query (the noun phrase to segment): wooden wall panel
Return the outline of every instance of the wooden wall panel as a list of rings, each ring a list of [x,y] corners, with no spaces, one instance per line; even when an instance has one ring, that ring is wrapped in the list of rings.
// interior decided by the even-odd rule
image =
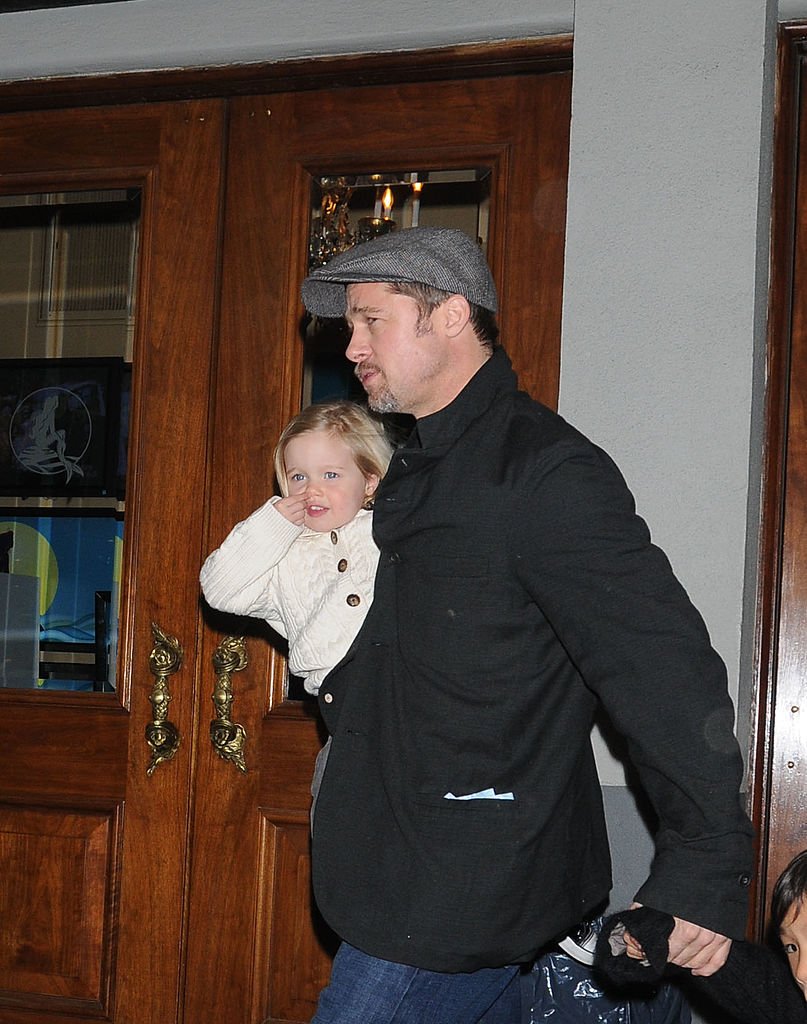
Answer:
[[[255,977],[264,981],[257,989],[260,1002],[252,1018],[270,1024],[280,1024],[285,1021],[310,1020],[315,1011],[319,993],[328,982],[331,963],[338,941],[316,912],[312,898],[309,849],[309,825],[271,821],[265,818],[263,857],[266,878],[275,882],[264,887],[259,918],[261,922],[260,932],[266,939],[270,934],[273,941],[261,943],[255,966]]]
[[[4,939],[0,949],[0,1007],[24,1004],[47,1012],[106,1014],[110,991],[110,966],[114,959],[111,944],[115,932],[113,888],[107,880],[116,877],[119,824],[118,808],[94,811],[63,807],[34,809],[4,805],[0,807],[0,877],[14,882],[0,887],[0,910]]]
[[[759,940],[766,934],[771,894],[775,880],[792,857],[807,846],[804,821],[807,816],[807,650],[804,643],[807,624],[807,403],[807,156],[804,142],[807,137],[807,24],[780,26],[776,99],[770,296],[766,364],[766,417],[763,456],[759,570],[756,608],[755,673],[749,758],[749,799],[758,838],[750,933]]]

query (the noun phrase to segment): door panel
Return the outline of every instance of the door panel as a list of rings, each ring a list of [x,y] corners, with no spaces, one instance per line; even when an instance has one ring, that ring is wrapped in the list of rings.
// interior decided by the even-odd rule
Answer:
[[[4,889],[0,910],[7,928],[18,939],[14,949],[4,945],[0,959],[0,987],[14,992],[20,1004],[49,1015],[55,1012],[86,1014],[95,1017],[103,1012],[108,1002],[109,967],[110,953],[108,880],[116,857],[116,838],[119,833],[118,809],[113,806],[106,812],[76,808],[36,810],[8,806],[0,808],[0,858],[9,876],[27,882]]]
[[[283,424],[301,407],[304,321],[298,288],[306,272],[312,181],[319,176],[371,172],[392,167],[436,169],[479,167],[491,170],[488,257],[500,288],[502,337],[526,388],[553,406],[557,397],[571,75],[566,72],[463,81],[340,89],[231,100],[219,343],[215,390],[208,551],[217,546],[232,526],[273,493],[272,450]],[[292,698],[282,660],[262,624],[208,613],[200,667],[209,680],[199,690],[199,773],[191,870],[186,1021],[303,1022],[311,1018],[337,942],[312,909],[308,857],[309,779],[321,739],[314,701]],[[244,637],[249,664],[233,678],[233,719],[245,728],[245,773],[216,754],[203,735],[212,713],[213,653],[224,636]],[[216,989],[189,983],[208,972],[215,963]],[[215,907],[215,927],[205,926]]]
[[[37,1019],[42,1022],[113,1020],[130,1024],[177,1021],[183,940],[187,846],[190,824],[195,715],[196,576],[202,549],[207,417],[215,301],[224,104],[216,101],[4,116],[0,121],[0,188],[4,193],[136,187],[142,189],[142,248],[135,341],[116,692],[92,694],[0,690],[1,769],[0,774],[0,871],[15,884],[5,892],[2,925],[6,955],[0,962],[0,1017],[9,1024]],[[148,663],[154,645],[152,621],[182,639],[186,663],[171,679],[170,717],[182,737],[177,755],[147,775],[151,754],[144,729],[156,716],[149,697],[157,680]]]
[[[336,941],[311,905],[309,861],[309,779],[322,736],[314,703],[289,686],[280,646],[262,623],[199,612],[198,571],[205,554],[272,491],[271,450],[282,426],[301,405],[305,330],[298,288],[307,269],[312,182],[322,175],[397,167],[453,170],[478,167],[490,172],[490,211],[487,252],[501,291],[503,340],[527,388],[552,405],[557,393],[570,91],[569,72],[280,94],[274,96],[6,115],[0,119],[0,193],[140,188],[141,234],[115,692],[0,690],[0,872],[15,883],[0,892],[0,1018],[5,1023],[80,1024],[100,1020],[139,1024],[232,1024],[308,1021],[327,978]]]
[[[803,719],[807,705],[807,660],[804,641],[807,613],[807,433],[807,152],[802,142],[807,136],[807,72],[803,57],[803,31],[797,28],[781,39],[782,108],[777,117],[778,172],[776,181],[768,364],[767,427],[764,476],[758,628],[758,678],[753,717],[756,732],[750,778],[754,823],[759,833],[757,881],[752,920],[755,937],[762,939],[769,925],[770,900],[776,879],[793,857],[805,848],[805,816],[807,812],[807,730]]]
[[[768,936],[772,892],[776,879],[789,861],[806,847],[807,793],[807,656],[804,639],[807,628],[807,390],[807,146],[807,73],[804,26],[783,26],[779,39],[779,101],[776,110],[770,302],[766,360],[765,429],[762,474],[759,573],[757,588],[754,689],[751,699],[752,742],[750,746],[749,797],[758,838],[750,934],[760,942]]]

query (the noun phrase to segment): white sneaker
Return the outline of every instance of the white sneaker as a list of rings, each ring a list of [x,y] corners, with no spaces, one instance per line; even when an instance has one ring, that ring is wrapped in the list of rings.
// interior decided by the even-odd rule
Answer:
[[[591,923],[584,922],[574,931],[558,942],[559,947],[569,956],[579,962],[588,965],[593,965],[598,933]]]

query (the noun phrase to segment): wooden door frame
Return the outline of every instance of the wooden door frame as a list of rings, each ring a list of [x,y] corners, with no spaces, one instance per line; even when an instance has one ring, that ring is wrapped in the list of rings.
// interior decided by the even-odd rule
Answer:
[[[437,104],[434,88],[419,81],[235,97],[229,102],[229,127],[217,360],[223,371],[216,374],[209,483],[209,549],[272,492],[271,439],[300,407],[302,358],[300,283],[307,271],[311,185],[321,174],[354,173],[378,165],[429,168],[485,167],[490,173],[491,204],[487,254],[500,285],[500,322],[506,346],[524,385],[552,404],[556,401],[556,361],[560,329],[571,74],[555,71],[524,76],[502,75],[442,81]],[[248,627],[206,613],[203,670],[224,633],[248,632],[249,666],[236,682],[238,719],[246,731],[249,774],[240,776],[205,745],[200,754],[192,855],[187,971],[193,979],[214,959],[223,979],[211,996],[188,986],[185,1015],[196,1021],[206,1010],[219,1019],[248,988],[253,1000],[245,1020],[309,1021],[328,976],[333,949],[312,914],[309,873],[309,778],[321,741],[311,703],[289,697],[280,657]],[[230,916],[252,924],[220,946],[206,925],[206,884],[228,836],[239,836],[238,845],[215,870],[217,886],[232,893]],[[513,267],[506,269],[507,253],[519,253]]]
[[[0,85],[0,112],[150,102],[163,100],[212,98],[402,82],[420,82],[572,70],[572,37],[570,33],[491,43],[477,43],[391,52],[328,57],[298,58],[266,63],[236,64],[213,68],[187,68],[150,71],[127,71],[95,76],[68,76],[7,82]]]
[[[783,592],[786,549],[785,520],[791,404],[794,279],[797,249],[807,243],[806,209],[798,209],[799,151],[807,142],[800,128],[802,84],[807,85],[807,22],[781,24],[778,34],[774,140],[771,240],[771,268],[766,359],[765,416],[762,461],[759,556],[754,647],[754,669],[749,750],[748,785],[749,805],[757,832],[756,867],[749,931],[756,940],[764,938],[773,884],[784,864],[774,823],[781,812],[774,789],[776,767],[774,742],[797,727],[793,718],[807,711],[794,703],[780,675],[780,620],[787,595]],[[790,718],[777,712],[777,701],[791,703]]]
[[[116,693],[82,694],[11,689],[0,691],[4,860],[16,882],[25,849],[25,880],[14,913],[31,931],[14,933],[4,964],[0,1017],[9,1024],[32,1019],[146,1021],[173,1021],[179,983],[184,906],[177,901],[184,888],[195,726],[195,684],[191,676],[198,626],[196,577],[205,539],[197,511],[203,505],[206,464],[197,439],[206,434],[212,361],[219,222],[214,204],[200,209],[186,181],[203,182],[214,197],[220,192],[226,104],[206,101],[12,113],[1,116],[0,190],[6,195],[135,187],[140,191],[142,244],[138,273],[129,459],[120,600],[119,671]],[[153,621],[180,638],[188,657],[169,687],[176,698],[169,717],[182,739],[176,757],[149,776],[151,752],[145,729],[156,717],[145,681],[155,682]],[[174,269],[179,263],[187,274],[179,297]],[[162,382],[182,381],[168,396]],[[181,346],[169,343],[174,337],[193,339]],[[116,962],[133,966],[116,974]],[[155,935],[163,945],[154,956]],[[196,444],[196,459],[186,454]]]

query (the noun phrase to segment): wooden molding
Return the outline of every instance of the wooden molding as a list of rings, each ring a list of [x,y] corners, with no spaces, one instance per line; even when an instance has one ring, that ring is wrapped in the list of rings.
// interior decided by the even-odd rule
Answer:
[[[762,466],[759,547],[759,572],[757,586],[752,714],[748,780],[749,808],[757,833],[756,860],[751,900],[750,937],[760,940],[764,937],[769,898],[775,877],[769,877],[771,794],[771,756],[775,717],[780,607],[781,601],[785,487],[788,430],[793,274],[795,255],[797,163],[799,140],[799,104],[803,57],[807,48],[807,22],[785,24],[779,27],[774,128],[771,257],[763,461]]]
[[[461,78],[533,73],[538,70],[569,70],[572,62],[572,35],[560,35],[491,43],[475,43],[429,49],[292,59],[273,62],[211,67],[117,72],[106,75],[52,77],[0,83],[0,112],[256,94],[401,82],[436,81]]]

